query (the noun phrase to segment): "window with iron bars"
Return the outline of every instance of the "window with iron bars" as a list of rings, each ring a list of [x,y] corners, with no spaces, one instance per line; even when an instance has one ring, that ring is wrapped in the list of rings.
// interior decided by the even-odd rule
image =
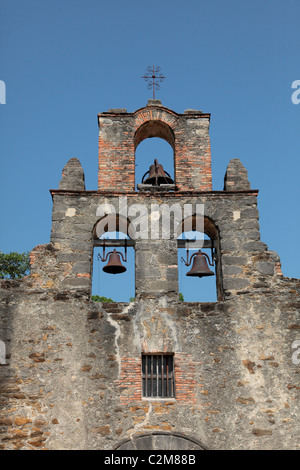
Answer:
[[[143,397],[156,398],[175,398],[175,386],[174,363],[174,354],[164,354],[142,354],[142,393]]]

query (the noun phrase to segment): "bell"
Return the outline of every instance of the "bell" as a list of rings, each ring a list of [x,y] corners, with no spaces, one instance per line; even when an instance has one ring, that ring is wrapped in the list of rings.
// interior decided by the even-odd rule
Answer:
[[[165,170],[164,172],[163,166],[157,162],[157,159],[155,159],[148,172],[146,172],[142,179],[142,183],[145,184],[153,185],[154,186],[158,186],[162,184],[174,184],[174,182],[170,176]],[[149,174],[145,181],[144,182],[144,177],[148,174],[149,172]]]
[[[103,271],[107,273],[113,274],[117,274],[122,273],[126,271],[126,267],[122,265],[120,257],[115,248],[109,256],[109,259],[107,265],[103,267]]]
[[[214,275],[214,272],[209,269],[207,262],[205,258],[206,254],[202,253],[200,249],[196,254],[192,255],[194,256],[193,265],[191,269],[186,275],[187,276],[201,277],[210,276]]]

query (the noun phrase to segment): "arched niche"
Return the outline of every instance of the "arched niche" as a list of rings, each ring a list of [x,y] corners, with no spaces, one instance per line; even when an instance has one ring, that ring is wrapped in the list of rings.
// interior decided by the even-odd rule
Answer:
[[[164,122],[160,120],[151,120],[142,124],[136,131],[134,137],[134,145],[136,149],[139,144],[145,139],[154,137],[158,137],[163,139],[167,141],[175,151],[175,137],[174,133],[172,129],[169,125]]]
[[[99,239],[104,233],[109,232],[122,232],[129,236],[130,239],[135,240],[135,231],[133,225],[128,218],[115,212],[115,208],[111,205],[107,205],[107,208],[103,208],[103,212],[106,210],[111,212],[102,216],[96,223],[93,228],[92,232],[93,240]]]
[[[193,215],[185,217],[180,224],[177,229],[177,237],[183,232],[190,231],[198,231],[196,230],[202,231],[212,239],[218,241],[219,239],[219,233],[218,229],[213,221],[210,217],[198,214],[193,214]],[[202,228],[204,230],[199,230]]]
[[[192,291],[197,293],[197,300],[193,298],[193,301],[213,301],[211,302],[223,300],[223,293],[221,269],[221,258],[219,238],[219,231],[211,217],[194,214],[183,219],[177,230],[177,234],[178,240],[182,239],[183,234],[190,234],[183,238],[200,239],[200,244],[197,243],[194,249],[192,243],[186,244],[186,247],[182,248],[182,241],[178,243],[178,264],[180,281],[183,279],[186,281],[186,272],[192,268],[193,260],[188,268],[181,260],[182,256],[186,261],[186,248],[189,248],[189,257],[199,249],[210,258],[210,262],[213,262],[214,266],[212,268],[208,263],[208,268],[216,273],[212,276],[199,278],[188,277],[189,287]],[[192,301],[186,297],[182,291],[187,291],[182,286],[182,282],[179,283],[179,290],[185,301]],[[201,289],[198,288],[203,286],[203,292],[211,298],[201,297]],[[203,240],[203,247],[200,245]],[[207,284],[207,289],[204,285]],[[212,294],[212,288],[214,292]]]
[[[93,246],[92,293],[92,300],[96,300],[95,296],[102,298],[104,297],[115,302],[128,302],[135,297],[135,261],[134,236],[134,229],[127,218],[118,214],[107,214],[100,219],[95,225],[93,229]],[[115,249],[120,255],[120,260],[122,265],[126,267],[126,272],[117,274],[109,274],[103,271],[103,267],[109,262],[109,254]],[[127,261],[123,261],[126,253]],[[106,260],[102,262],[103,254]]]
[[[172,433],[162,433],[157,432],[157,433],[148,434],[137,436],[129,440],[122,442],[115,450],[184,450],[206,450],[204,446],[199,442],[195,439],[180,434]]]
[[[174,181],[175,178],[174,157],[173,149],[168,142],[161,138],[152,138],[143,140],[136,149],[135,158],[135,184],[138,190],[140,186],[145,181],[149,175],[150,168],[154,163],[155,158],[161,166],[162,164],[165,174],[168,176]]]
[[[141,125],[134,134],[135,160],[135,184],[137,185],[142,183],[142,178],[157,158],[158,163],[162,165],[165,171],[175,182],[175,136],[171,127],[163,121],[157,120],[150,120]]]

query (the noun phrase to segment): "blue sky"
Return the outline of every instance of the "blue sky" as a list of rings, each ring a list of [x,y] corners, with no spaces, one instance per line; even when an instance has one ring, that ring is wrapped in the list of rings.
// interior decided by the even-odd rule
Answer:
[[[49,242],[52,202],[49,189],[57,189],[63,166],[72,157],[78,157],[85,171],[87,189],[97,189],[97,156],[98,136],[97,113],[120,106],[131,112],[145,105],[152,95],[141,78],[150,64],[160,65],[166,78],[157,94],[163,105],[180,113],[189,107],[211,113],[210,130],[212,153],[213,188],[221,191],[227,165],[231,158],[239,158],[247,169],[252,189],[259,189],[259,202],[261,239],[281,257],[283,273],[289,277],[299,277],[299,192],[300,106],[292,103],[292,82],[300,79],[299,61],[300,31],[300,0],[209,0],[188,0],[184,2],[165,0],[146,2],[134,0],[105,2],[101,0],[0,0],[0,79],[6,83],[6,105],[0,105],[0,251],[30,251],[35,245]],[[137,158],[142,170],[148,171],[147,151],[152,156],[155,142],[148,148],[139,146]]]

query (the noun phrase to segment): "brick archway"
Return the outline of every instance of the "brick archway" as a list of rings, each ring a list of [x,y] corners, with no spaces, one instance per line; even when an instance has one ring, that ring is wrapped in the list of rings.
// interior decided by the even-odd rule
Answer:
[[[175,182],[179,191],[211,191],[212,187],[211,168],[211,155],[209,133],[209,127],[210,115],[197,111],[188,110],[181,115],[159,104],[150,104],[132,113],[128,113],[124,110],[113,110],[98,115],[99,129],[99,158],[98,191],[120,191],[129,193],[135,190],[135,151],[140,142],[149,137],[158,137],[163,139],[172,146],[174,153],[174,168]]]
[[[155,113],[147,114],[142,113],[142,119],[138,114],[135,123],[136,129],[134,135],[134,142],[135,148],[145,139],[153,137],[158,137],[163,139],[169,143],[175,151],[175,135],[174,131],[176,120],[172,119],[167,119],[164,114],[153,114]]]

